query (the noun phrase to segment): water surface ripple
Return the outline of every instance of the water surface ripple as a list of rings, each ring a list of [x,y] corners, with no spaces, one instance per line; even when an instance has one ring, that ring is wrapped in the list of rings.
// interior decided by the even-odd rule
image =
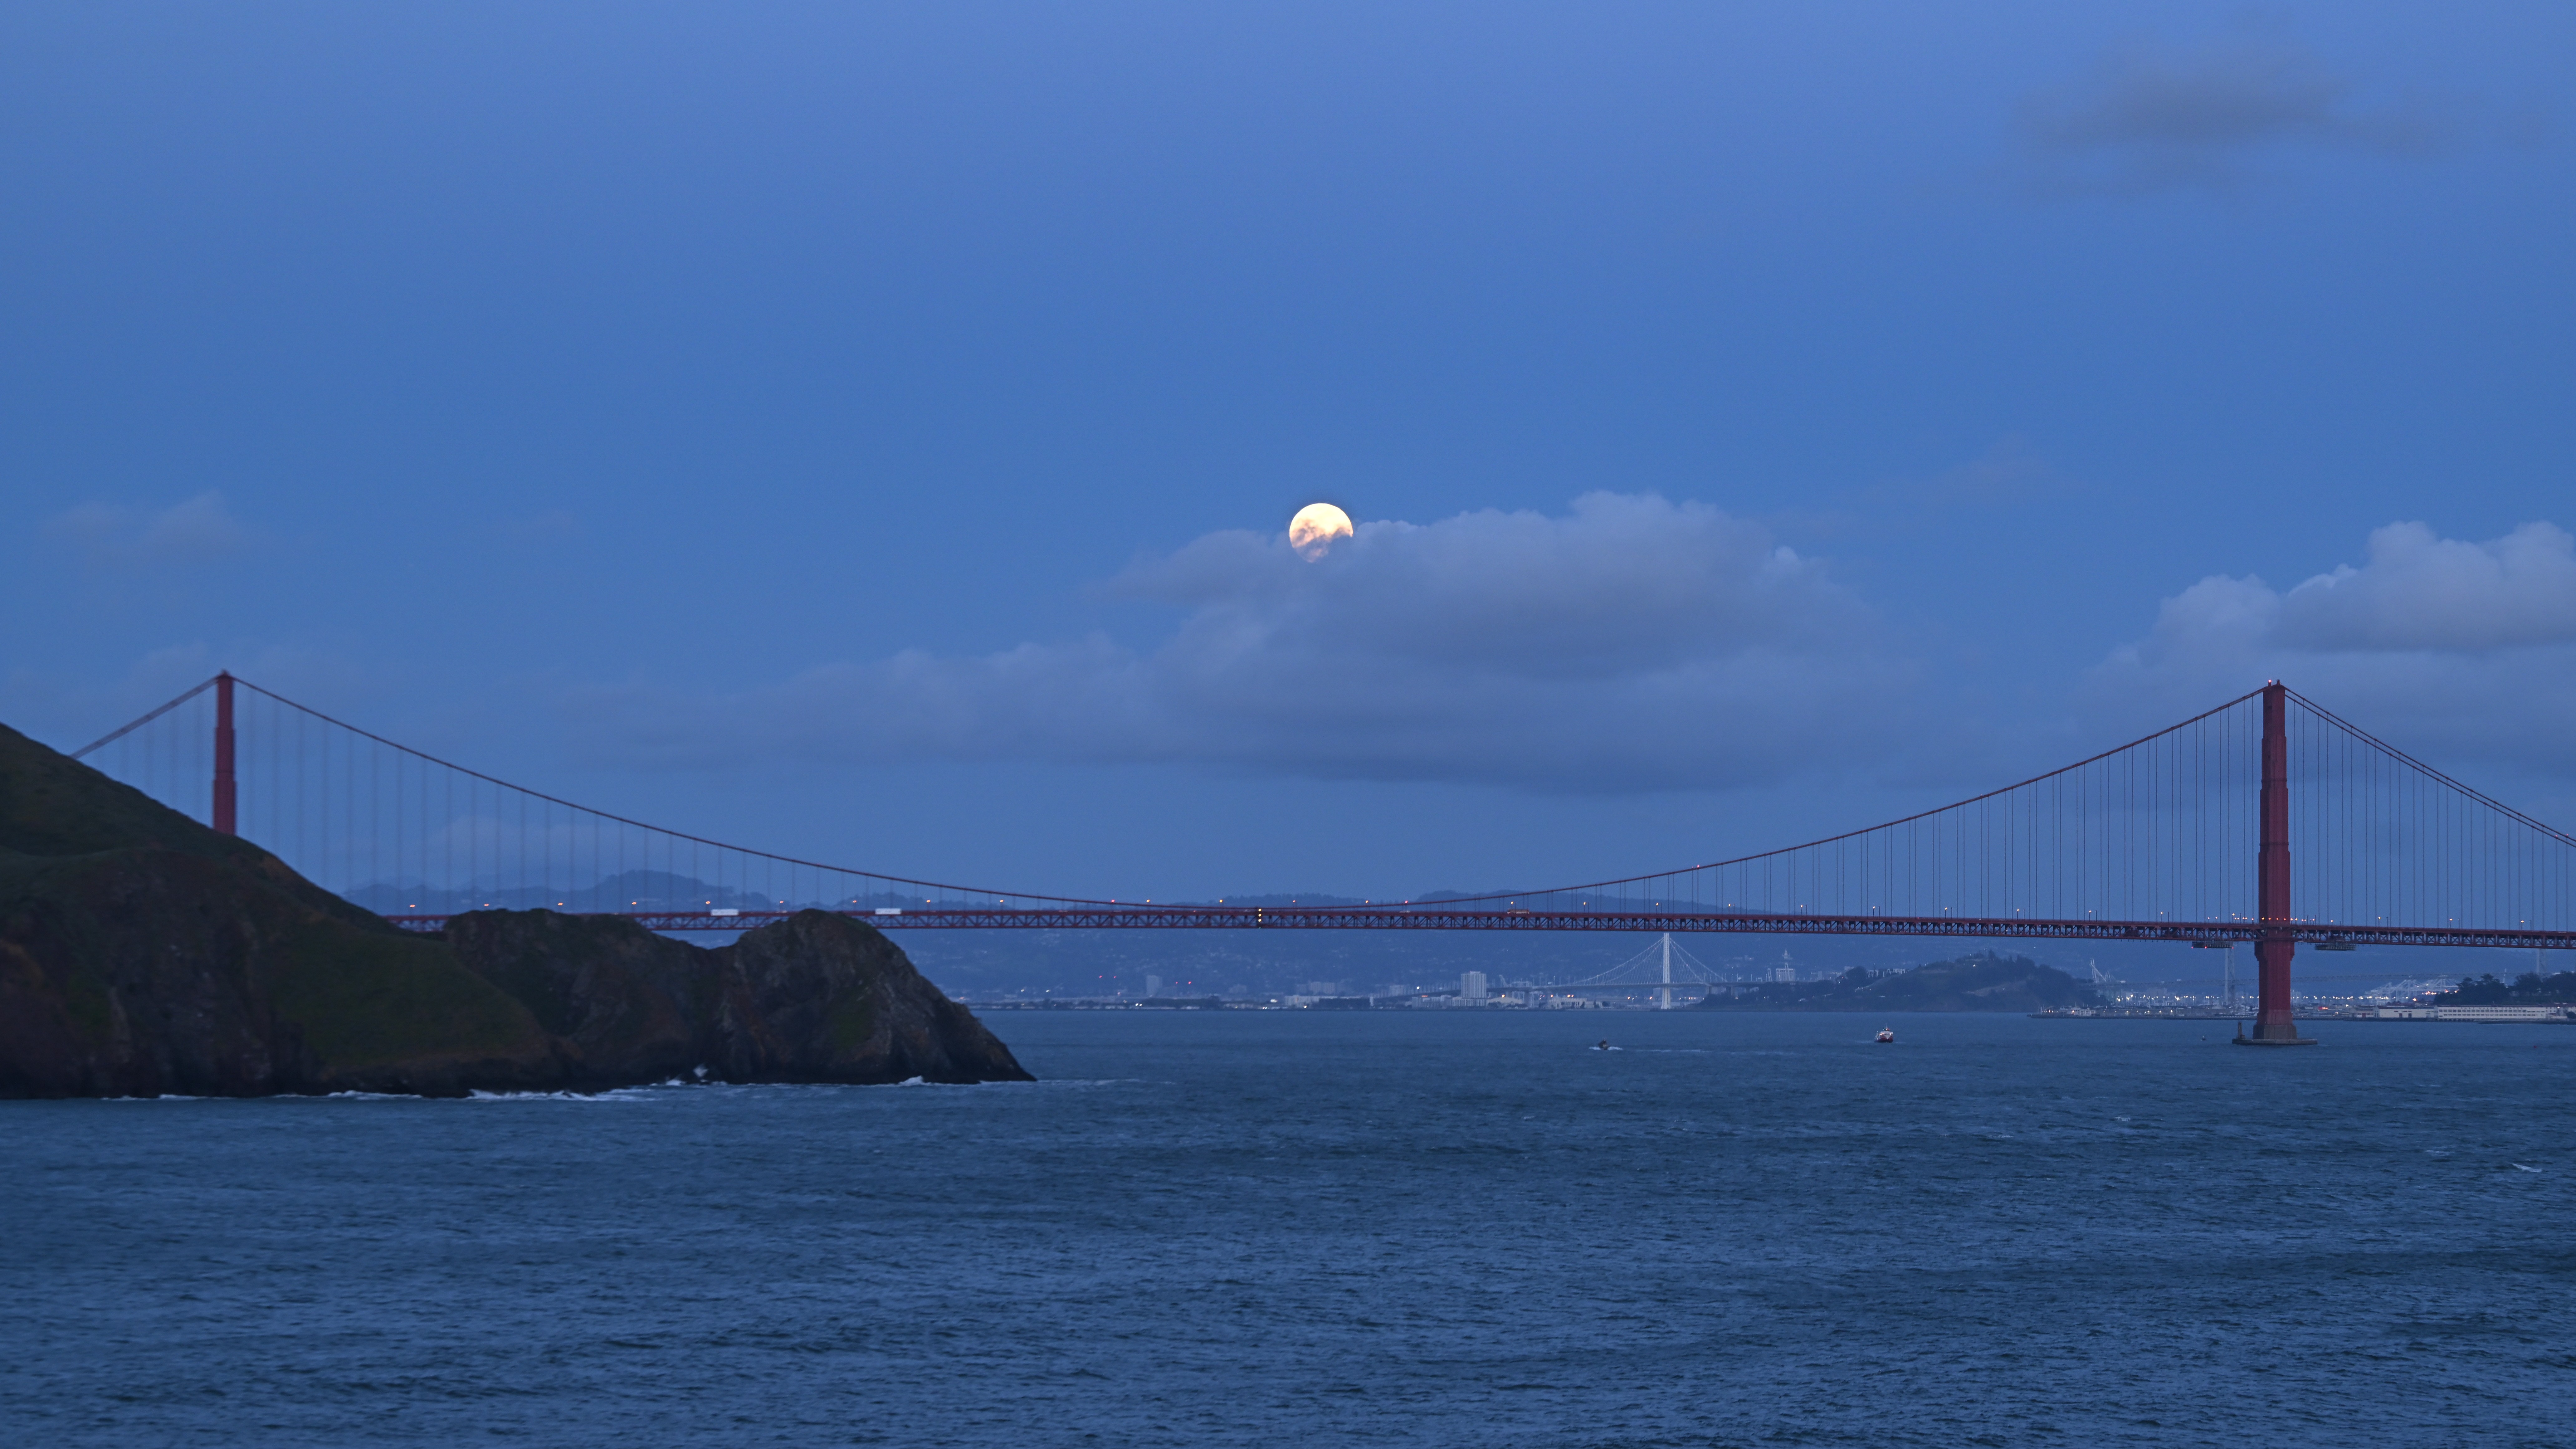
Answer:
[[[1043,1082],[971,1088],[662,1088],[582,1098],[1,1103],[0,1438],[26,1445],[678,1444],[1127,1445],[2292,1444],[2567,1445],[2576,1439],[2576,1247],[2568,1237],[2576,1028],[2330,1024],[2318,1049],[2248,1052],[2195,1025],[1902,1016],[1896,1046],[1870,1044],[1875,1018],[1674,1013],[1155,1013],[997,1013],[992,1023]]]

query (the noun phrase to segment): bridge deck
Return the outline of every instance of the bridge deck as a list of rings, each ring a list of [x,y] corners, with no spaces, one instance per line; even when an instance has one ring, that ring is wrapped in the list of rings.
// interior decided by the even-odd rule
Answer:
[[[2317,922],[2191,922],[1704,912],[1651,910],[1612,911],[1450,910],[1403,907],[996,907],[837,911],[884,929],[1191,929],[1258,930],[1291,929],[1578,931],[2157,941],[2223,943],[2278,939],[2317,944],[2458,946],[2521,949],[2576,949],[2576,932],[2441,926],[2367,926]],[[668,932],[743,930],[785,918],[793,911],[743,911],[726,914],[704,911],[619,912],[650,930]],[[402,929],[428,933],[444,931],[448,915],[387,916]]]

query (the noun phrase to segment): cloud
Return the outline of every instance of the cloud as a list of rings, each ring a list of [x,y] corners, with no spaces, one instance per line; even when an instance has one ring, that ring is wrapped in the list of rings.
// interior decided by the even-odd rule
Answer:
[[[1891,480],[1871,487],[1865,495],[1876,510],[1899,509],[1921,513],[1952,513],[1972,510],[2021,508],[2082,493],[2087,485],[2053,465],[2024,435],[2002,435],[1977,458],[1925,478]]]
[[[125,566],[201,562],[230,555],[248,544],[251,534],[230,515],[221,492],[210,490],[165,509],[154,510],[99,503],[83,504],[49,520],[47,533],[78,546],[93,564]]]
[[[2576,643],[2576,538],[2548,522],[2525,524],[2499,540],[2476,544],[2438,538],[2425,523],[2395,523],[2371,534],[2365,567],[2343,566],[2301,584],[2281,600],[2280,637],[2295,647],[2312,650],[2441,651],[2479,653],[2518,646]]]
[[[495,526],[495,535],[506,544],[523,547],[539,547],[571,542],[581,537],[583,529],[579,518],[568,510],[557,508],[503,521]]]
[[[2423,113],[2393,109],[2364,109],[2353,103],[2352,86],[2305,49],[2284,41],[2242,37],[2185,50],[2136,45],[2111,54],[2083,83],[2031,96],[2022,106],[2017,122],[2041,190],[2130,193],[2191,189],[2236,190],[2258,179],[2256,157],[2300,150],[2391,156],[2421,155],[2440,144],[2443,129]]]
[[[777,688],[697,708],[590,695],[577,705],[591,721],[655,719],[659,726],[618,726],[624,750],[671,760],[704,760],[755,748],[856,761],[922,758],[1184,763],[1249,772],[1328,778],[1460,780],[1579,792],[1711,787],[1767,781],[1887,746],[1899,725],[1886,703],[1913,670],[1887,646],[1873,617],[1817,564],[1780,545],[1761,527],[1708,507],[1650,496],[1589,493],[1561,516],[1480,510],[1425,525],[1372,521],[1318,562],[1299,560],[1282,536],[1213,533],[1109,581],[1109,594],[1178,610],[1177,628],[1148,652],[1096,637],[961,659],[909,651],[885,660],[823,666]]]
[[[2373,531],[2361,566],[2343,565],[2282,592],[2255,577],[2211,576],[2164,602],[2148,637],[2114,651],[2088,682],[2088,699],[2137,723],[2205,707],[2275,677],[2403,747],[2576,773],[2576,538],[2550,522],[2533,522],[2483,544],[2445,539],[2421,522],[2400,522]]]

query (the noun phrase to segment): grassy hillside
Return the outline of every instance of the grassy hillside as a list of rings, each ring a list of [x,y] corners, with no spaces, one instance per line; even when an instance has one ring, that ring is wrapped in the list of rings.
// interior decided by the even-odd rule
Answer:
[[[550,1041],[524,1006],[460,964],[445,943],[412,937],[303,879],[257,845],[220,834],[61,754],[0,725],[0,1095],[233,1094],[363,1087],[439,1091],[465,1078],[542,1082],[558,1071]]]
[[[443,939],[412,935],[304,880],[258,846],[226,836],[0,726],[0,1096],[243,1095],[352,1089],[456,1095],[470,1089],[621,1085],[688,1072],[731,1080],[861,1082],[1026,1080],[1027,1074],[979,1022],[921,978],[901,951],[869,925],[814,910],[746,933],[736,945],[712,951],[656,936],[629,920],[494,910],[459,916]]]

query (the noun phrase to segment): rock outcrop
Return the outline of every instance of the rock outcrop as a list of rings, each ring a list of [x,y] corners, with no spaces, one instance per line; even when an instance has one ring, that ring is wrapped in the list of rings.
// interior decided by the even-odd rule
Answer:
[[[354,1090],[447,1094],[476,1090],[608,1087],[698,1072],[719,1080],[853,1082],[1023,1080],[1027,1075],[975,1018],[920,977],[894,945],[868,925],[815,911],[748,933],[735,945],[711,951],[654,936],[627,921],[494,911],[458,918],[448,939],[411,935],[311,884],[254,844],[219,834],[76,762],[0,726],[0,1097],[246,1095]]]
[[[708,950],[654,935],[622,918],[568,916],[541,910],[475,912],[452,919],[446,936],[462,964],[528,1007],[569,1055],[572,1074],[583,1082],[647,1081],[683,1075],[735,1082],[968,1082],[1028,1079],[1009,1052],[973,1015],[919,975],[899,948],[871,925],[813,909],[746,933],[733,945]]]

